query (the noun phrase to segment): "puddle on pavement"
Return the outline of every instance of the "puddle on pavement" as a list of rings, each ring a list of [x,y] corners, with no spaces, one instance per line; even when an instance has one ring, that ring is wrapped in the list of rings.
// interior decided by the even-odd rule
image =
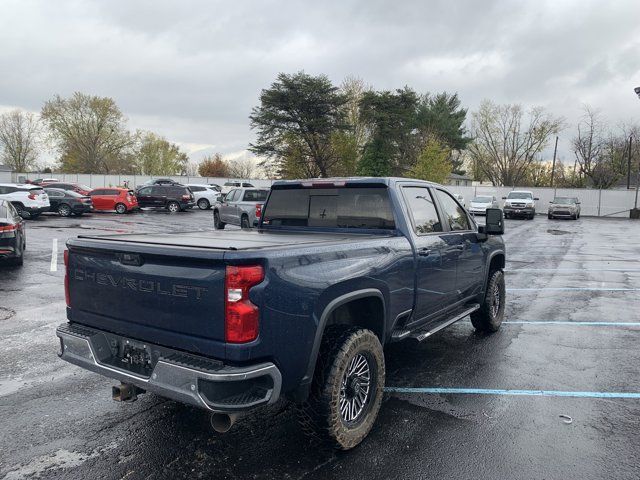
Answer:
[[[4,307],[0,307],[0,321],[5,320],[7,320],[15,316],[15,311],[9,308]]]
[[[548,228],[547,233],[554,235],[564,235],[569,234],[572,232],[561,230],[553,229],[549,229]]]

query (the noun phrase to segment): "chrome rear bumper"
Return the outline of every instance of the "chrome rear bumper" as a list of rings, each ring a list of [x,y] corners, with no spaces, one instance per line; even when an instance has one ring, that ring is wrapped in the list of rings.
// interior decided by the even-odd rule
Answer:
[[[273,403],[279,398],[282,380],[279,370],[273,363],[265,363],[243,367],[233,367],[206,357],[193,355],[147,343],[129,339],[118,335],[83,326],[65,323],[55,331],[61,342],[60,358],[83,368],[180,402],[215,412],[242,412],[260,405]],[[149,355],[149,362],[145,368],[129,369],[122,357],[117,352],[126,343]]]

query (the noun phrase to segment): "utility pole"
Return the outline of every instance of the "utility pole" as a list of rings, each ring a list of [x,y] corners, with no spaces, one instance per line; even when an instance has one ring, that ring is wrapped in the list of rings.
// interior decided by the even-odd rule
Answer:
[[[630,135],[629,140],[628,159],[627,180],[627,190],[631,189],[630,188],[630,184],[631,166],[631,160],[632,140],[632,135]]]
[[[558,136],[556,136],[555,143],[553,159],[552,166],[551,185],[550,186],[552,189],[554,186],[554,178],[555,170],[556,158],[558,142]]]

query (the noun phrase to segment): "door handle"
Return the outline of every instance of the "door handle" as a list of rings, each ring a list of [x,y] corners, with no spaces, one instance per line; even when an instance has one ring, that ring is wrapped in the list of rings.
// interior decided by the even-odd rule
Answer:
[[[426,248],[422,248],[418,250],[418,255],[421,256],[425,257],[430,255],[431,251],[430,249]]]

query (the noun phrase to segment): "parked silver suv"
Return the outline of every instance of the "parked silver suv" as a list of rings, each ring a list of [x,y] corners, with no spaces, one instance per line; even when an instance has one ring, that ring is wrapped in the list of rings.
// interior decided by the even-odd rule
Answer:
[[[580,202],[577,197],[555,197],[550,203],[548,211],[548,218],[552,219],[561,217],[566,218],[570,218],[574,220],[578,219],[580,216]]]
[[[243,228],[249,228],[257,223],[263,205],[266,200],[269,193],[269,189],[250,188],[237,188],[230,191],[220,202],[215,204],[213,213],[215,229],[224,229],[227,224],[239,225]]]

